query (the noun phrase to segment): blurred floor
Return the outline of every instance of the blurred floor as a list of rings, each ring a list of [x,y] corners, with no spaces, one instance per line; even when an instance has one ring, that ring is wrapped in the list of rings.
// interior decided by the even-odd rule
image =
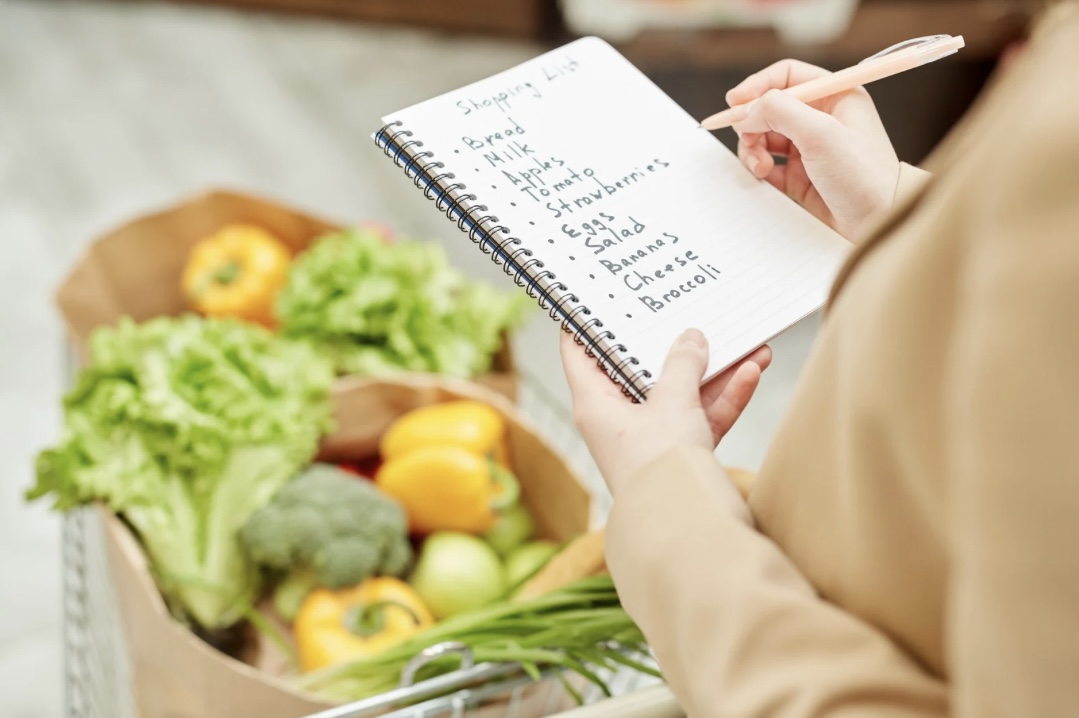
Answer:
[[[62,331],[48,296],[91,237],[136,214],[208,187],[229,187],[267,194],[342,221],[381,220],[415,236],[444,241],[456,263],[473,275],[509,287],[509,280],[442,218],[368,139],[381,115],[500,70],[535,54],[537,47],[496,41],[453,39],[434,34],[167,4],[0,0],[0,337],[0,567],[0,713],[6,718],[42,718],[61,714],[59,522],[41,507],[25,508],[20,495],[31,481],[33,454],[56,437],[63,388]],[[721,448],[720,456],[731,463],[756,467],[788,397],[816,328],[810,320],[773,343],[777,357],[753,406]],[[566,395],[557,355],[557,325],[539,317],[519,338],[517,351],[523,366],[564,403]]]

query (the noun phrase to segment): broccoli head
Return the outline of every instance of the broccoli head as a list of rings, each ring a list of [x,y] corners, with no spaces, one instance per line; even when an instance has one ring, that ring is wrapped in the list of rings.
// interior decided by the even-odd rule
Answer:
[[[335,589],[356,585],[372,575],[402,575],[411,562],[412,552],[407,533],[407,517],[401,506],[370,483],[330,464],[313,464],[279,492],[270,503],[251,516],[240,531],[240,539],[249,557],[258,564],[283,576],[275,593],[275,608],[290,621],[306,594],[318,586]]]

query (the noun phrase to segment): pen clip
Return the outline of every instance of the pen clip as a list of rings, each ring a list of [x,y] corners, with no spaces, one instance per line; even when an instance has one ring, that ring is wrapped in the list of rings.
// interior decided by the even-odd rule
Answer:
[[[860,64],[875,60],[912,47],[916,47],[925,46],[944,41],[951,40],[953,36],[945,34],[939,34],[909,40],[898,43],[883,50],[861,61]]]

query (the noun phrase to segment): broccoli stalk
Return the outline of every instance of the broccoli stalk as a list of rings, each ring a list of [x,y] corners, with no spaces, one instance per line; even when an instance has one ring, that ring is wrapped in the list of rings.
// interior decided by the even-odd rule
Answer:
[[[311,567],[293,569],[278,583],[273,593],[273,605],[276,612],[290,623],[295,619],[303,602],[309,593],[321,585],[318,571]]]
[[[407,518],[401,506],[368,482],[356,478],[335,466],[316,463],[281,490],[271,502],[253,514],[240,531],[240,540],[252,560],[282,577],[274,593],[274,607],[282,617],[291,622],[307,594],[316,587],[336,589],[357,585],[371,575],[400,575],[408,568],[412,555],[407,536]]]

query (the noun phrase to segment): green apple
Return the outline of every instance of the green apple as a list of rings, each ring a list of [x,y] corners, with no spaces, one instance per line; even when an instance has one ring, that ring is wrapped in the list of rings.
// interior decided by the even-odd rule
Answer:
[[[506,559],[506,573],[509,586],[516,587],[541,569],[560,549],[560,545],[552,541],[540,540],[524,544],[513,550]]]
[[[455,532],[440,532],[430,535],[424,542],[416,566],[410,579],[411,584],[437,618],[441,619],[488,604],[503,596],[507,588],[506,574],[500,559],[494,549],[480,538],[467,534]]]

